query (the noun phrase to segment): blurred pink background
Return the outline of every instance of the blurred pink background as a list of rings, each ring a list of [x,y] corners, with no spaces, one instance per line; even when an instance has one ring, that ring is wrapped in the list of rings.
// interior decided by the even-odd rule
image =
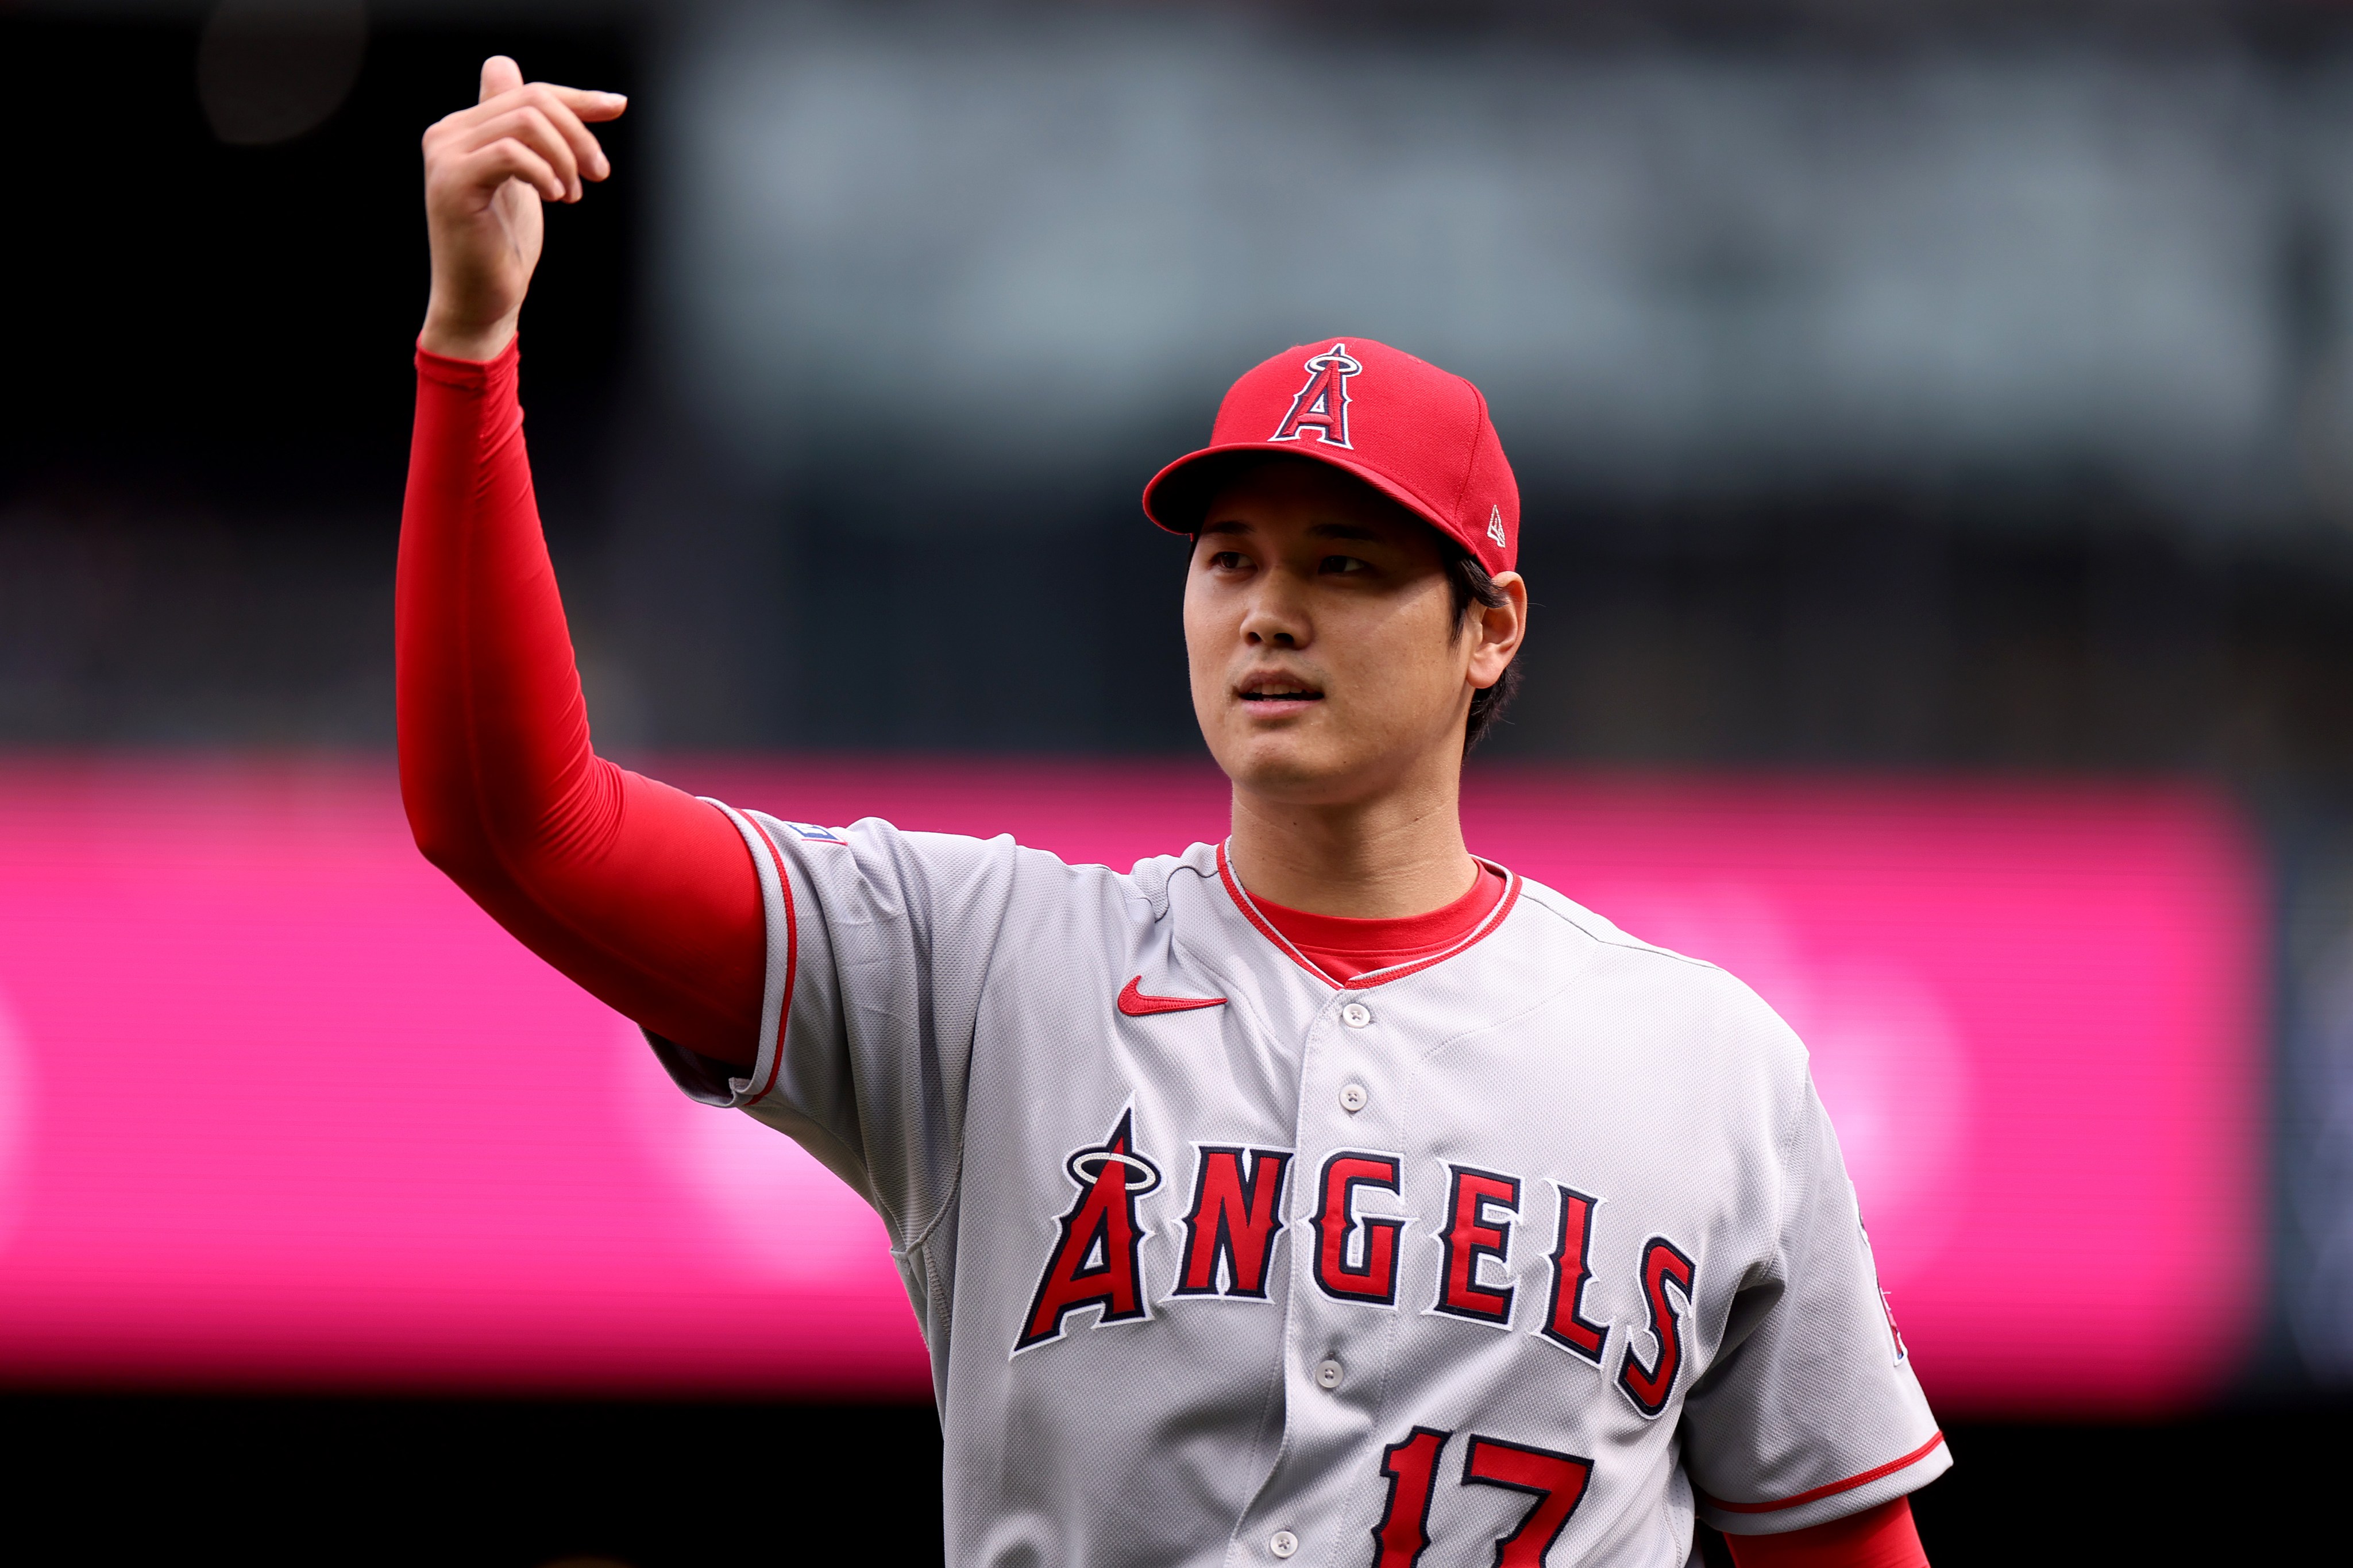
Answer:
[[[356,760],[78,757],[0,763],[0,1353],[20,1382],[922,1396],[928,1373],[877,1221],[798,1148],[744,1118],[693,1106],[672,1089],[631,1027],[521,950],[416,855],[387,763]],[[2253,846],[2220,797],[2189,787],[1727,776],[1709,781],[1505,766],[1473,773],[1465,815],[1472,846],[1660,943],[1721,963],[1757,987],[1808,1039],[1917,1370],[1945,1413],[2172,1409],[2209,1396],[2239,1364],[2260,1299],[2263,899]],[[989,834],[1120,867],[1222,830],[1223,783],[1205,768],[1154,763],[681,759],[659,770],[682,784],[808,821],[884,816],[907,826]]]

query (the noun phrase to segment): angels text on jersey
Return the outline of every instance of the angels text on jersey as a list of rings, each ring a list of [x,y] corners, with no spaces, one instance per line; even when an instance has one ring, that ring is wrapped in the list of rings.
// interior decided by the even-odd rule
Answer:
[[[1195,1142],[1189,1186],[1172,1188],[1159,1163],[1135,1142],[1133,1109],[1124,1109],[1103,1142],[1071,1152],[1062,1165],[1077,1196],[1058,1217],[1014,1354],[1064,1338],[1074,1314],[1092,1311],[1093,1328],[1149,1320],[1155,1307],[1205,1295],[1267,1302],[1271,1259],[1293,1207],[1308,1233],[1312,1279],[1325,1297],[1377,1310],[1412,1308],[1536,1335],[1605,1372],[1613,1325],[1588,1315],[1596,1197],[1563,1181],[1444,1163],[1446,1208],[1425,1231],[1422,1217],[1398,1213],[1406,1158],[1390,1151],[1340,1149],[1323,1160],[1303,1206],[1291,1192],[1293,1150]],[[1657,1417],[1669,1405],[1683,1364],[1683,1321],[1696,1295],[1695,1266],[1688,1249],[1653,1234],[1637,1250],[1650,1354],[1641,1354],[1622,1332],[1614,1384],[1644,1417]],[[1516,1261],[1527,1230],[1550,1237],[1538,1310],[1525,1310]],[[1143,1241],[1173,1222],[1183,1233],[1176,1279],[1148,1280]],[[1145,1215],[1147,1197],[1188,1191],[1180,1210],[1163,1203]]]

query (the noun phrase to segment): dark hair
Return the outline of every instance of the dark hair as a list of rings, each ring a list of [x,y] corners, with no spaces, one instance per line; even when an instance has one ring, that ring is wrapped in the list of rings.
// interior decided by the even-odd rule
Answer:
[[[1506,595],[1495,586],[1492,575],[1476,557],[1448,540],[1447,576],[1458,627],[1471,619],[1473,606],[1494,609],[1506,604]],[[1470,703],[1464,745],[1466,755],[1489,731],[1515,695],[1523,671],[1514,658],[1493,686],[1474,691]]]

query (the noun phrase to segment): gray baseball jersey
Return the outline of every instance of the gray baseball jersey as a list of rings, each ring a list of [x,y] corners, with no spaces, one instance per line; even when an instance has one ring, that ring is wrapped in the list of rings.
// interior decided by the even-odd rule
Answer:
[[[945,1440],[947,1559],[955,1564],[1331,1564],[1345,1568],[1680,1568],[1695,1516],[1733,1532],[1778,1532],[1834,1519],[1917,1489],[1950,1462],[1883,1302],[1852,1189],[1798,1039],[1757,996],[1721,970],[1639,942],[1555,891],[1513,877],[1494,911],[1451,952],[1337,984],[1285,944],[1211,845],[1118,873],[996,840],[904,832],[874,819],[836,830],[731,812],[760,867],[770,948],[762,1047],[750,1076],[657,1040],[670,1071],[697,1099],[738,1107],[799,1141],[878,1209],[929,1348]]]

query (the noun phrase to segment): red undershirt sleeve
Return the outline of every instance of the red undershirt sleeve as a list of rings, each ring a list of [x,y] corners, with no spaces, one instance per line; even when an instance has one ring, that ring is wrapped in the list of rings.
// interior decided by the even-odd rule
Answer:
[[[640,1026],[696,1052],[741,1066],[756,1055],[766,949],[757,873],[740,833],[717,807],[596,756],[564,612],[536,510],[517,394],[519,349],[512,342],[497,360],[475,363],[417,352],[418,396],[398,559],[396,627],[399,766],[404,804],[419,848],[511,933],[567,976]]]
[[[1725,1543],[1737,1568],[1929,1568],[1906,1498],[1901,1497],[1850,1516],[1798,1531],[1774,1534],[1725,1536]]]

